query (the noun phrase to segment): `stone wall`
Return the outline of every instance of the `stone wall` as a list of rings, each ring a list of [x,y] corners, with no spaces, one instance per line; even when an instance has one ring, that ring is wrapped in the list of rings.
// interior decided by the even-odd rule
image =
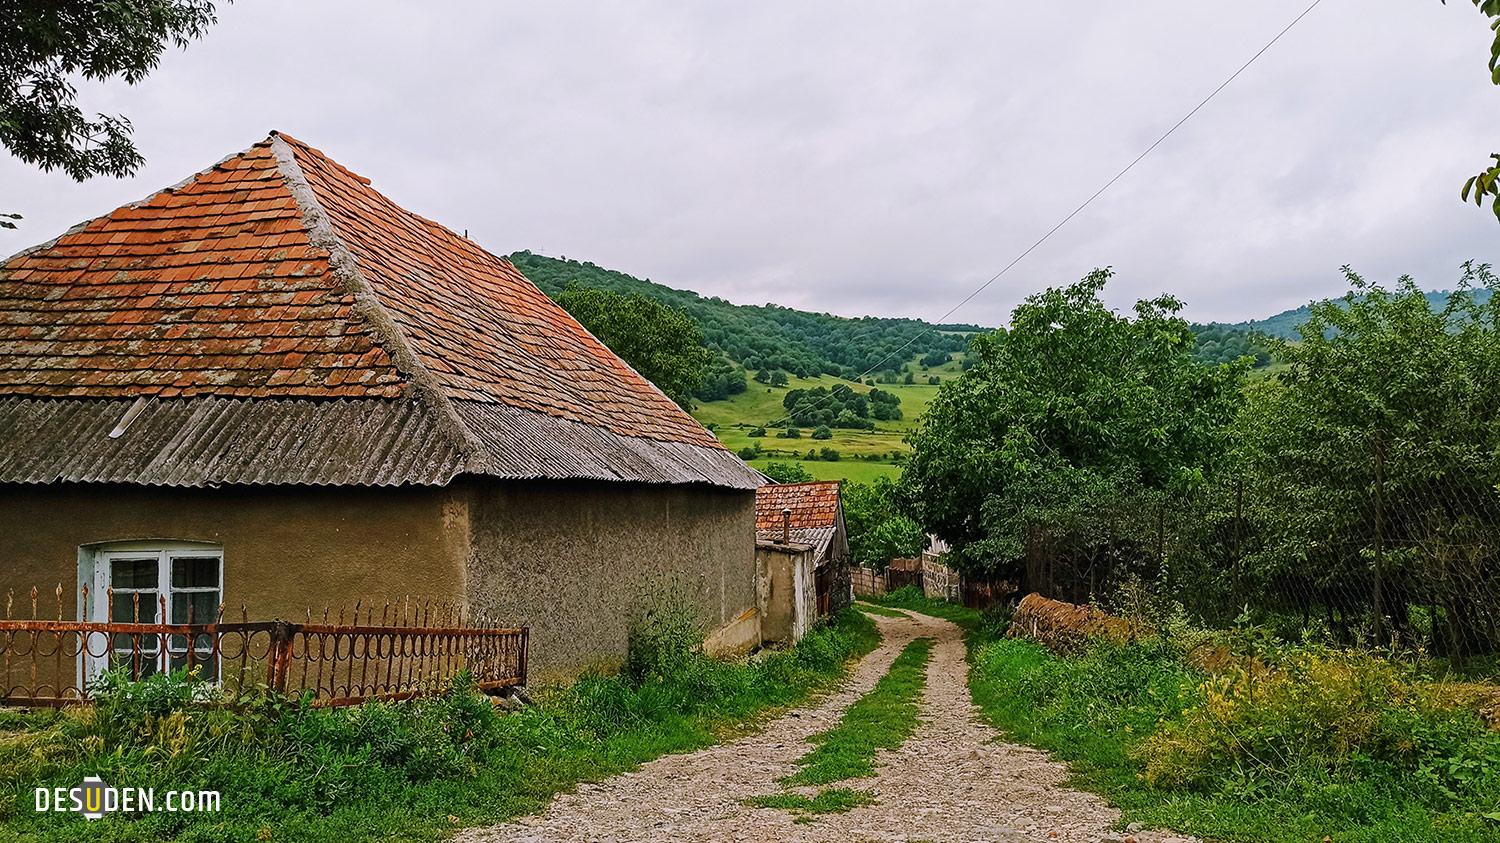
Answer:
[[[856,597],[879,597],[887,593],[887,583],[885,575],[877,572],[872,569],[860,566],[851,566],[850,573],[853,592]]]
[[[963,596],[962,582],[959,573],[943,563],[939,555],[924,553],[922,557],[922,588],[927,597],[935,599],[958,603],[962,602]]]

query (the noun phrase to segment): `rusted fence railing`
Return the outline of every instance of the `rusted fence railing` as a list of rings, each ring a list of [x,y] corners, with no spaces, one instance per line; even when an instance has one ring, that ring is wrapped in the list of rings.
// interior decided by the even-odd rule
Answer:
[[[33,588],[29,595],[31,618],[17,619],[15,594],[6,594],[4,619],[0,621],[0,705],[50,707],[90,702],[91,680],[108,670],[119,670],[134,681],[165,671],[187,669],[232,694],[262,688],[295,697],[310,695],[316,705],[351,705],[370,700],[403,700],[438,692],[464,671],[486,692],[526,684],[528,628],[501,626],[459,607],[429,602],[384,603],[379,610],[357,603],[352,612],[325,613],[316,622],[309,610],[303,622],[251,621],[242,607],[239,620],[226,621],[222,605],[208,622],[199,622],[189,605],[184,623],[154,622],[171,616],[165,596],[143,606],[140,593],[117,595],[109,590],[98,616],[112,620],[66,620],[62,587],[57,588],[55,617],[39,617],[39,593]],[[87,618],[96,614],[85,588],[77,610]]]

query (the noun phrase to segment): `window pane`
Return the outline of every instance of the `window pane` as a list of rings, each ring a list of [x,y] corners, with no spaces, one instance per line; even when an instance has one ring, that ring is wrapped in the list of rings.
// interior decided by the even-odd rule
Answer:
[[[215,621],[218,608],[219,596],[217,591],[211,592],[174,592],[171,596],[171,623],[178,624],[192,623],[197,624],[211,623]]]
[[[111,575],[110,584],[114,589],[144,588],[155,589],[158,584],[158,561],[155,557],[139,559],[116,559],[111,561]]]
[[[149,652],[142,650],[136,658],[130,650],[116,651],[112,666],[124,666],[131,674],[133,679],[140,679],[157,673],[160,666],[160,660],[155,650]]]
[[[172,588],[194,588],[201,587],[210,588],[218,586],[219,561],[217,557],[173,557],[172,562]]]
[[[154,654],[158,652],[161,640],[159,636],[154,634],[133,635],[121,633],[117,633],[114,637],[114,649],[122,652],[128,657],[138,642],[138,647],[142,654]]]
[[[137,622],[135,599],[139,595],[139,610],[138,623],[157,623],[158,593],[154,591],[143,591],[141,592],[118,592],[113,595],[111,621],[117,623],[128,623]]]

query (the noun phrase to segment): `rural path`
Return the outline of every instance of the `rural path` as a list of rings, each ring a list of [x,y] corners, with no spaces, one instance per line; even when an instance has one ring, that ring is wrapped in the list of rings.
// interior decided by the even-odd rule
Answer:
[[[947,843],[1091,843],[1128,836],[1112,829],[1119,815],[1097,796],[1064,787],[1067,769],[1040,751],[1003,742],[982,720],[968,693],[965,651],[961,630],[948,621],[914,613],[902,618],[874,617],[882,633],[882,645],[861,660],[840,689],[777,719],[756,734],[697,752],[662,757],[635,770],[558,796],[545,812],[503,825],[465,830],[457,838],[466,843],[620,843],[627,841],[727,841],[809,843],[865,843],[869,841],[940,841]],[[810,749],[807,737],[835,726],[846,708],[875,685],[907,643],[920,636],[934,639],[918,727],[901,748],[878,754],[876,776],[835,784],[872,792],[876,803],[840,814],[812,815],[799,824],[789,811],[747,806],[744,800],[782,791],[776,780],[796,770],[794,762]],[[1141,843],[1188,843],[1192,838],[1147,830],[1128,835]]]

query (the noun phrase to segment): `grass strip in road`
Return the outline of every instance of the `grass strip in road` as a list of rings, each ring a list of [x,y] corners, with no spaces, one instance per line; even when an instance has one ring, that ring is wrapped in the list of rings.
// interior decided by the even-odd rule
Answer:
[[[820,785],[868,775],[874,772],[873,758],[880,749],[897,749],[916,728],[919,700],[925,684],[925,668],[929,658],[932,644],[931,639],[919,638],[907,645],[875,687],[850,706],[837,726],[808,739],[819,745],[797,762],[801,770],[781,780],[786,785]]]
[[[948,620],[968,632],[975,630],[983,621],[982,612],[961,605],[928,597],[919,589],[913,586],[907,586],[891,592],[880,598],[878,602],[881,606],[896,609],[908,610]]]
[[[862,601],[856,601],[854,604],[856,608],[868,614],[885,617],[894,618],[908,618],[907,614],[882,606]]]
[[[874,797],[868,791],[837,787],[823,789],[811,797],[792,792],[787,792],[756,797],[746,800],[746,804],[757,807],[787,810],[799,814],[798,822],[810,821],[812,815],[846,812],[856,808],[874,804]]]

